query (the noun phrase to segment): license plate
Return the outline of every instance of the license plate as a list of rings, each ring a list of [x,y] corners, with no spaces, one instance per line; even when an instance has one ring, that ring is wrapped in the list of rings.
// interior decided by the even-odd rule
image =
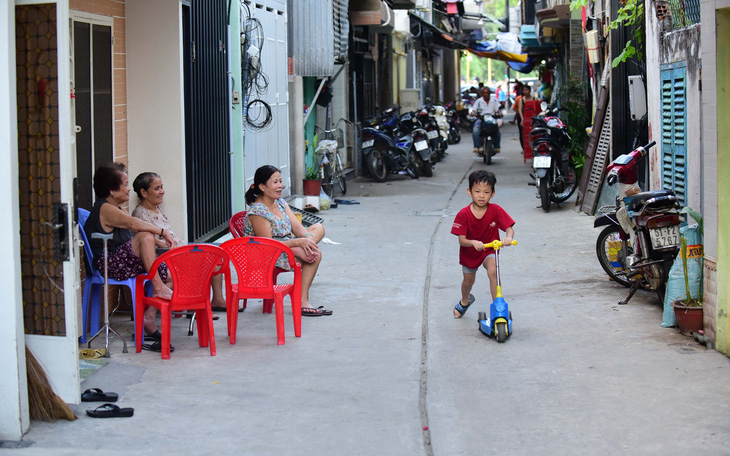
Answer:
[[[424,150],[428,148],[428,142],[424,140],[423,140],[416,142],[415,145],[416,150],[420,152],[422,150]]]
[[[373,146],[374,142],[374,140],[369,140],[362,143],[362,148],[367,148]]]
[[[533,167],[536,168],[549,168],[551,163],[551,157],[549,156],[537,156],[533,157]]]
[[[433,139],[437,137],[438,137],[438,131],[434,130],[430,130],[432,131],[428,131],[427,134],[428,139]]]
[[[649,231],[653,249],[659,249],[678,246],[680,244],[679,225],[674,225],[658,228],[649,229]]]

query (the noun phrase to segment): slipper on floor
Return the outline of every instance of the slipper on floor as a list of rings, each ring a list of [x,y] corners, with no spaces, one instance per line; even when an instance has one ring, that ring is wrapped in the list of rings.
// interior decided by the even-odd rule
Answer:
[[[302,307],[301,312],[303,317],[318,317],[324,315],[323,310],[322,308],[314,309],[316,308],[306,307]]]
[[[104,393],[101,389],[97,388],[91,388],[83,392],[81,396],[81,402],[116,402],[118,399],[118,394],[112,392]]]
[[[336,198],[334,201],[339,204],[348,205],[356,205],[360,204],[360,202],[355,200],[344,200]]]
[[[211,308],[213,312],[227,312],[227,308],[225,307],[213,307]],[[238,310],[239,313],[243,312],[245,308],[241,307]],[[215,317],[214,320],[216,319]]]
[[[312,213],[316,213],[320,210],[316,207],[310,204],[307,204],[303,209],[304,211]]]
[[[84,360],[93,359],[98,359],[104,357],[106,353],[106,349],[92,349],[89,348],[85,349],[79,349],[79,355],[80,359],[86,359]]]
[[[121,408],[114,404],[107,403],[98,407],[94,410],[86,410],[87,415],[91,417],[98,418],[132,417],[135,409],[131,408]]]
[[[333,312],[330,310],[325,309],[324,306],[320,306],[315,310],[321,311],[321,314],[325,316],[332,315]]]
[[[161,341],[158,341],[151,344],[142,344],[141,349],[151,351],[155,352],[160,353],[162,352]],[[171,354],[175,350],[173,346],[170,346],[170,350]]]
[[[454,309],[459,313],[459,316],[454,318],[461,318],[466,312],[470,306],[474,303],[475,299],[475,297],[471,294],[469,294],[469,298],[468,303],[466,306],[462,306],[460,300],[457,304]]]

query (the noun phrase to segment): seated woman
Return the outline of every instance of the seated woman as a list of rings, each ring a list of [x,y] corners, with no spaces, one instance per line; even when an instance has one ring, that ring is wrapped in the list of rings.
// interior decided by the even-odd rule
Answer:
[[[258,168],[254,176],[254,182],[245,194],[246,202],[249,207],[244,222],[244,235],[272,238],[281,242],[291,248],[297,260],[302,266],[301,282],[302,290],[302,316],[314,316],[331,315],[332,311],[326,309],[322,306],[315,308],[309,303],[309,290],[322,259],[322,255],[317,244],[325,235],[324,227],[320,224],[315,224],[306,229],[298,220],[286,202],[281,196],[284,187],[280,172],[276,167],[266,165]],[[277,267],[289,270],[289,264],[285,254],[277,262]]]
[[[176,236],[172,230],[167,218],[158,206],[162,204],[165,192],[161,178],[158,174],[151,172],[145,172],[138,175],[133,182],[133,188],[139,199],[139,203],[132,212],[132,216],[138,218],[159,228],[164,228],[165,231],[170,233],[177,244],[184,244],[183,240]],[[226,307],[226,302],[223,296],[222,289],[222,275],[215,275],[212,279],[212,284],[213,296],[211,304],[213,310],[220,311],[225,311]],[[155,237],[156,246],[163,249],[166,245],[165,241],[159,236]],[[218,320],[218,316],[214,315],[214,320]]]
[[[149,271],[156,258],[156,237],[161,236],[167,248],[175,247],[177,243],[172,233],[167,230],[133,217],[121,208],[130,198],[130,190],[128,184],[128,177],[124,165],[117,163],[110,163],[99,167],[95,172],[93,183],[96,200],[84,227],[93,254],[95,266],[104,275],[103,240],[91,237],[95,233],[113,234],[113,238],[108,241],[108,277],[118,280],[124,280]],[[165,283],[168,279],[168,269],[163,265],[158,269],[158,273],[152,281],[153,296],[169,300],[172,296],[171,283]],[[145,332],[154,340],[160,341],[161,336],[155,324],[156,309],[150,306],[145,313],[144,320]]]

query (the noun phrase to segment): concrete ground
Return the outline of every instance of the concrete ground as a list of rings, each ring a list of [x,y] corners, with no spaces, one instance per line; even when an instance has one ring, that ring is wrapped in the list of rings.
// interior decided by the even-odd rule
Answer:
[[[252,301],[239,317],[237,345],[228,344],[224,317],[216,322],[217,357],[197,345],[197,337],[187,337],[187,319],[174,320],[172,342],[176,349],[169,361],[152,352],[122,354],[118,343],[113,344],[111,361],[84,381],[82,389],[96,387],[120,394],[118,405],[136,409],[133,418],[92,419],[83,412],[99,404],[85,403],[72,407],[79,418],[75,422],[33,423],[24,441],[30,447],[0,452],[27,455],[127,455],[148,454],[203,455],[477,455],[498,453],[515,455],[708,454],[730,453],[730,360],[675,330],[660,327],[662,310],[654,294],[640,290],[627,307],[616,305],[628,290],[609,281],[596,260],[593,218],[574,210],[575,197],[548,213],[539,210],[534,188],[527,185],[531,168],[523,163],[513,125],[503,128],[503,151],[489,168],[498,176],[495,201],[513,216],[518,245],[501,251],[503,291],[514,317],[514,333],[503,345],[485,337],[477,330],[477,312],[488,312],[490,298],[486,273],[480,273],[473,292],[477,300],[462,320],[452,318],[461,280],[456,238],[449,232],[456,212],[469,203],[465,178],[471,171],[488,167],[472,154],[469,134],[448,150],[449,155],[436,166],[433,178],[392,177],[380,184],[363,177],[349,181],[347,198],[360,202],[322,212],[329,239],[340,244],[322,244],[324,259],[312,290],[312,303],[334,310],[333,316],[303,319],[303,338],[293,337],[290,308],[285,308],[287,344],[277,347],[273,315],[261,313],[261,301]],[[131,321],[120,315],[113,324],[131,337]]]

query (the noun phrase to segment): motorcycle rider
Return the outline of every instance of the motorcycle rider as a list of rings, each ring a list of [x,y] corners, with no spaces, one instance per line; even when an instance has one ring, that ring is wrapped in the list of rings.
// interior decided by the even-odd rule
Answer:
[[[491,98],[491,90],[488,86],[484,86],[481,92],[482,97],[476,100],[472,108],[477,115],[477,119],[473,127],[472,134],[474,147],[473,152],[478,155],[480,151],[479,149],[482,118],[479,116],[486,114],[490,114],[497,118],[502,117],[498,101]],[[498,128],[494,138],[495,155],[496,154],[500,153],[501,134]]]

